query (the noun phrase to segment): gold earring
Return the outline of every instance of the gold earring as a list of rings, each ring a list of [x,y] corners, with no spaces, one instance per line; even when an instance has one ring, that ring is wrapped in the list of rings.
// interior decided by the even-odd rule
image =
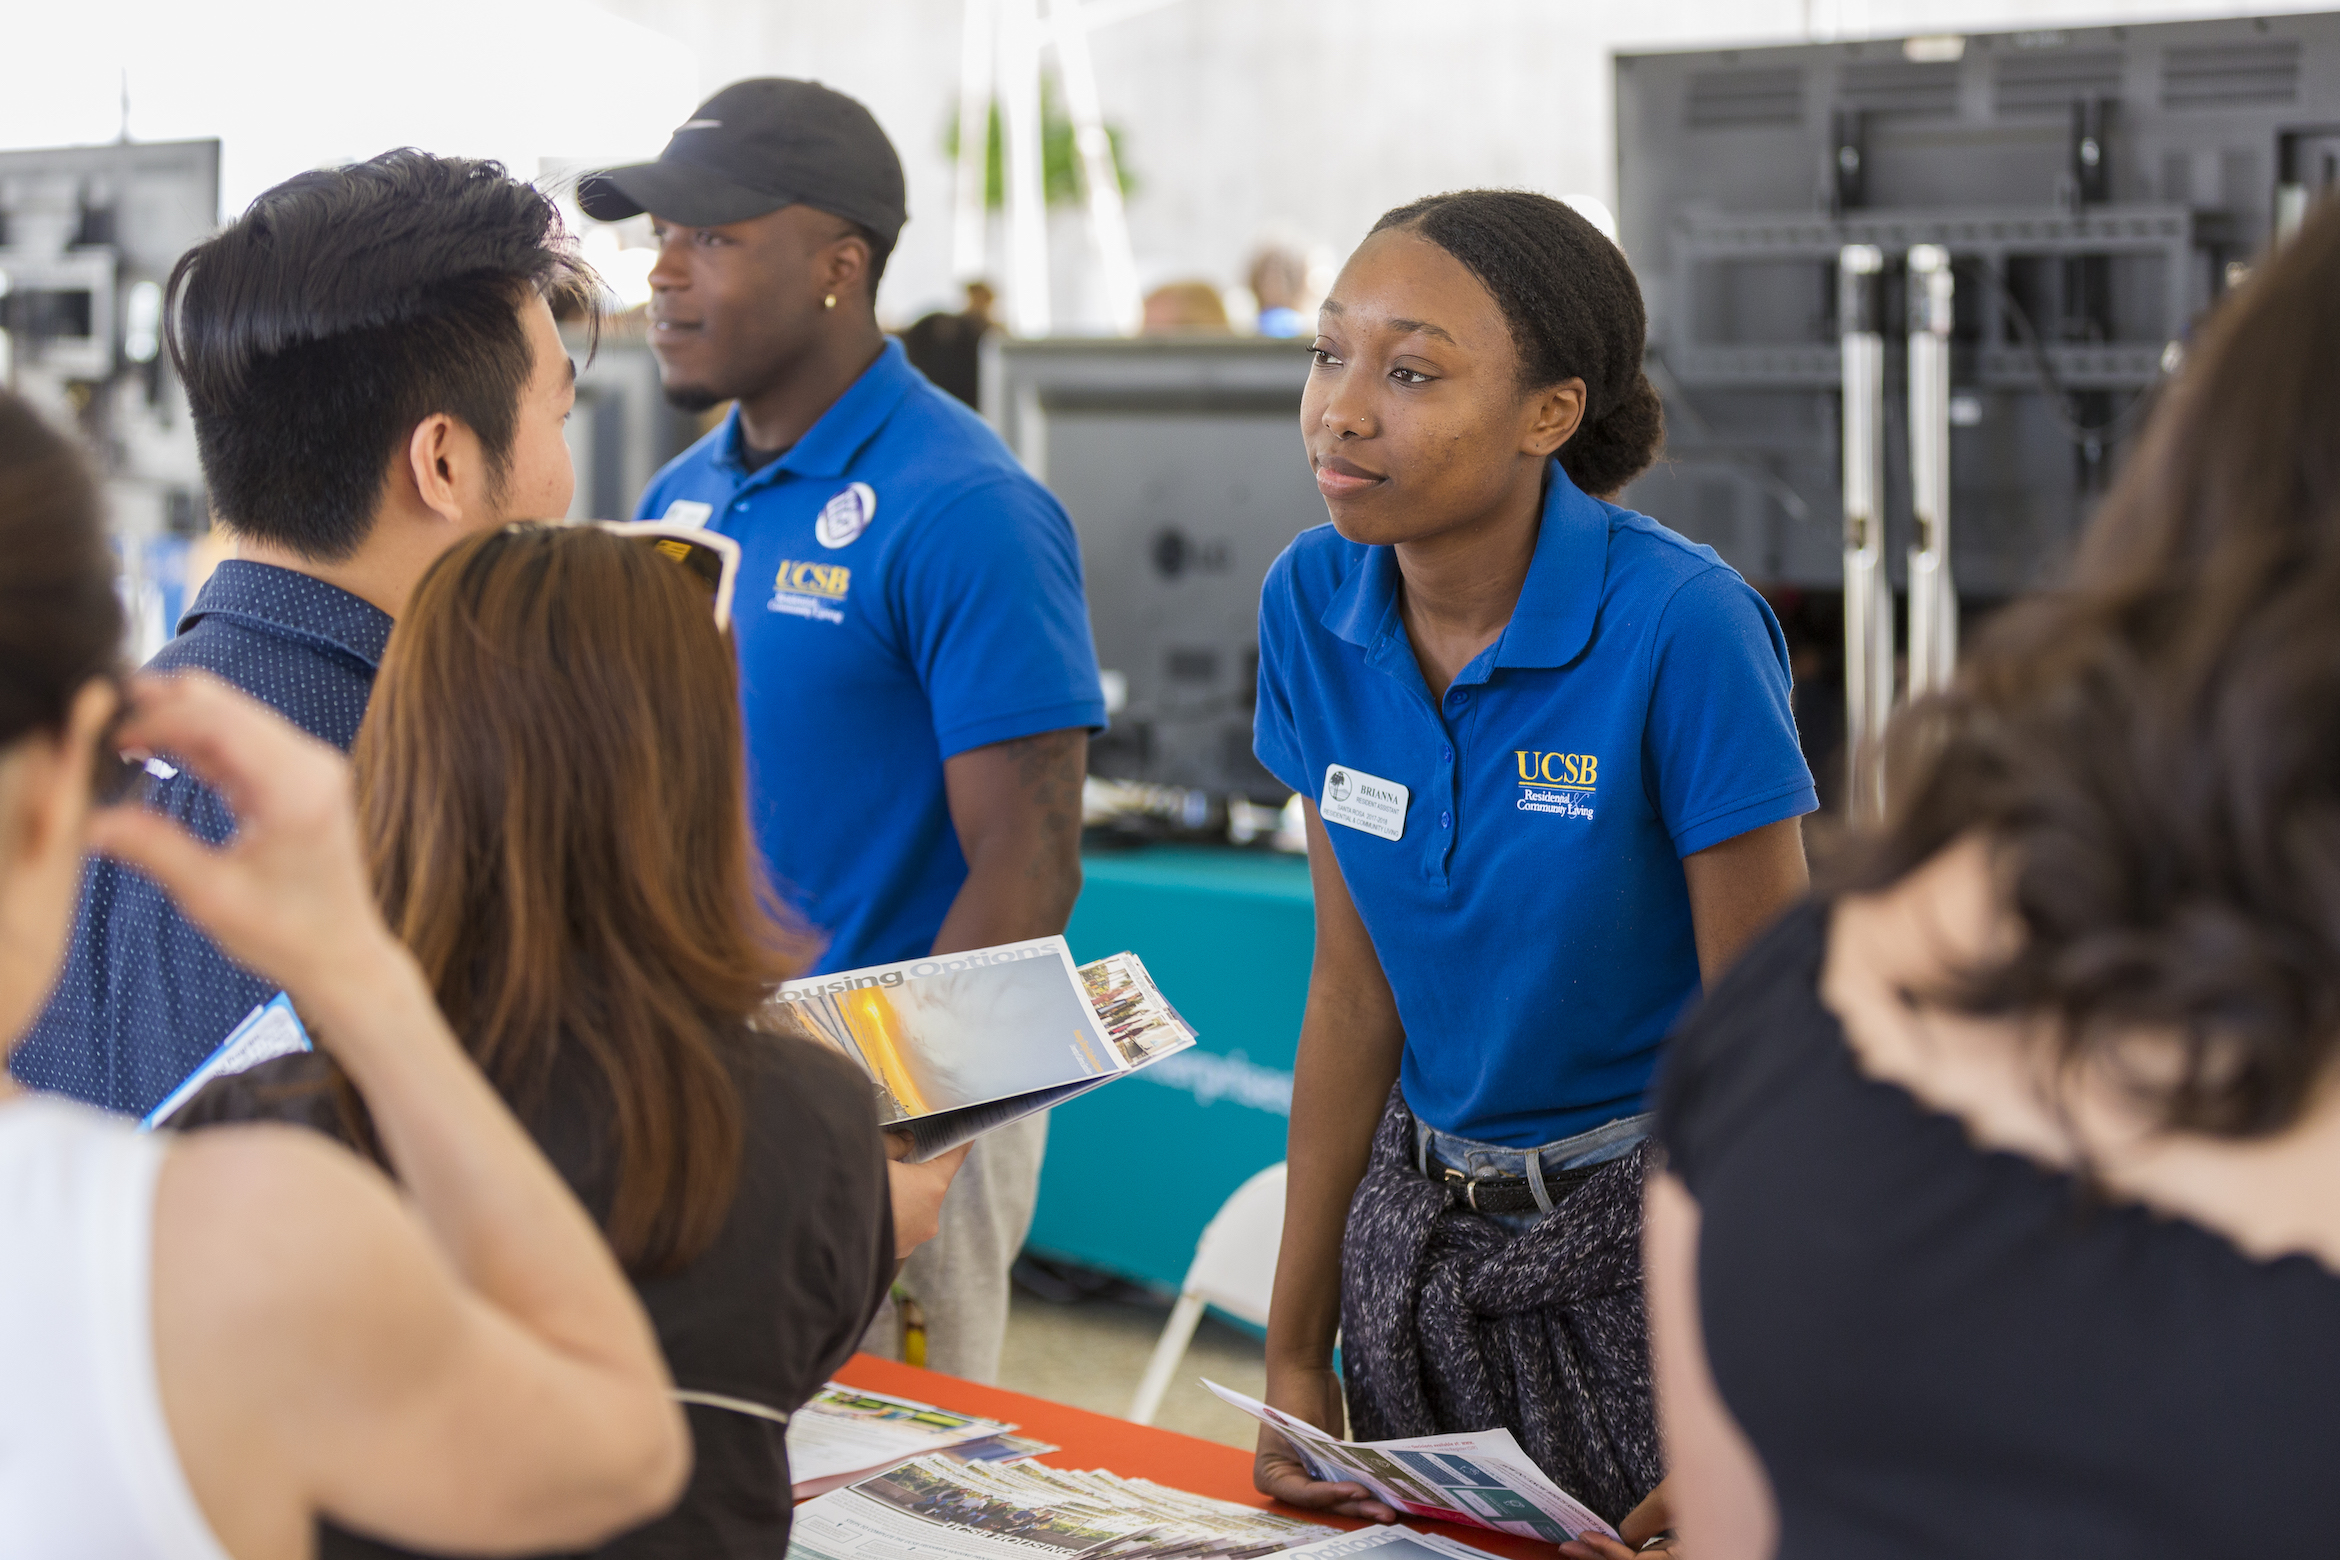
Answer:
[[[832,293],[826,295],[824,299],[824,309],[833,309],[836,305],[837,300],[835,295]]]

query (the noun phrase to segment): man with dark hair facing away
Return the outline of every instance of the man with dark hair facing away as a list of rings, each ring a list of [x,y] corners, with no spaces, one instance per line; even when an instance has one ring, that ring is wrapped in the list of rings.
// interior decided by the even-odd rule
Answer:
[[[975,279],[964,284],[965,308],[957,313],[938,311],[925,315],[899,334],[907,357],[926,378],[971,407],[980,408],[980,361],[982,341],[996,327],[990,312],[996,296],[988,283]]]
[[[744,558],[736,626],[757,832],[773,876],[830,944],[815,974],[1032,939],[1062,932],[1080,887],[1079,832],[1087,733],[1106,722],[1073,534],[1065,513],[972,411],[921,376],[875,322],[874,291],[905,218],[903,173],[893,147],[862,104],[812,82],[763,78],[732,84],[696,110],[657,160],[586,178],[579,199],[594,218],[654,217],[661,250],[652,274],[651,339],[669,398],[688,409],[735,402],[726,422],[659,473],[637,513],[709,526],[739,540]],[[1008,1269],[1030,1223],[1046,1127],[1036,1117],[980,1138],[942,1202],[940,1236],[910,1258],[903,1280],[928,1315],[928,1364],[976,1380],[995,1376],[1005,1323]],[[895,1168],[898,1226],[905,1184],[931,1184],[949,1172],[949,1160]]]
[[[167,288],[170,353],[186,389],[213,513],[235,542],[149,669],[212,672],[344,751],[354,741],[393,620],[427,566],[462,537],[512,520],[563,516],[574,484],[562,427],[574,400],[575,370],[555,327],[551,303],[592,305],[592,274],[573,258],[555,206],[496,164],[399,150],[350,167],[304,173],[262,194],[239,220],[181,257]],[[229,960],[146,879],[104,858],[87,866],[66,970],[48,1006],[10,1064],[21,1082],[135,1115],[151,1111],[275,988]],[[225,799],[172,767],[165,756],[150,764],[146,803],[216,844],[236,827]]]

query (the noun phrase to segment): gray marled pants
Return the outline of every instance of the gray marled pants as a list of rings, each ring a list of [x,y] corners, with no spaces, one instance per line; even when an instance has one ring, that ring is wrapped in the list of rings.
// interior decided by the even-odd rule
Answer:
[[[943,1201],[938,1235],[910,1255],[899,1282],[924,1309],[928,1332],[928,1367],[985,1384],[996,1380],[1006,1327],[1010,1269],[1031,1226],[1047,1135],[1047,1114],[1043,1112],[978,1137]],[[865,1351],[900,1359],[900,1321],[890,1300],[873,1320],[862,1343]]]

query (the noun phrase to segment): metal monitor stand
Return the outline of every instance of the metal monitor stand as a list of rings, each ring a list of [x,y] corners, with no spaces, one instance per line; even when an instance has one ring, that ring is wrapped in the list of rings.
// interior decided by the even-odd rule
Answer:
[[[1909,633],[1908,693],[1914,699],[1948,687],[1957,652],[1957,601],[1950,560],[1949,449],[1950,340],[1954,290],[1949,254],[1940,246],[1920,245],[1908,250],[1908,403],[1911,474],[1915,541],[1908,555]]]
[[[1883,817],[1883,778],[1879,749],[1895,694],[1894,599],[1884,553],[1883,339],[1880,320],[1883,255],[1875,245],[1845,245],[1839,253],[1839,304],[1843,397],[1844,588],[1847,785],[1847,809],[1855,825],[1873,824]]]

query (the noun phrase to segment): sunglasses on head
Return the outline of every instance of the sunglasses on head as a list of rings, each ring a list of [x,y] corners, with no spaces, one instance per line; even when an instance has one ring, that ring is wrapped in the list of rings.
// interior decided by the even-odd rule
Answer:
[[[690,571],[712,593],[715,622],[718,632],[728,631],[731,623],[731,607],[741,559],[739,544],[728,536],[672,521],[661,520],[628,522],[596,521],[588,524],[619,536],[639,540],[653,551]]]

